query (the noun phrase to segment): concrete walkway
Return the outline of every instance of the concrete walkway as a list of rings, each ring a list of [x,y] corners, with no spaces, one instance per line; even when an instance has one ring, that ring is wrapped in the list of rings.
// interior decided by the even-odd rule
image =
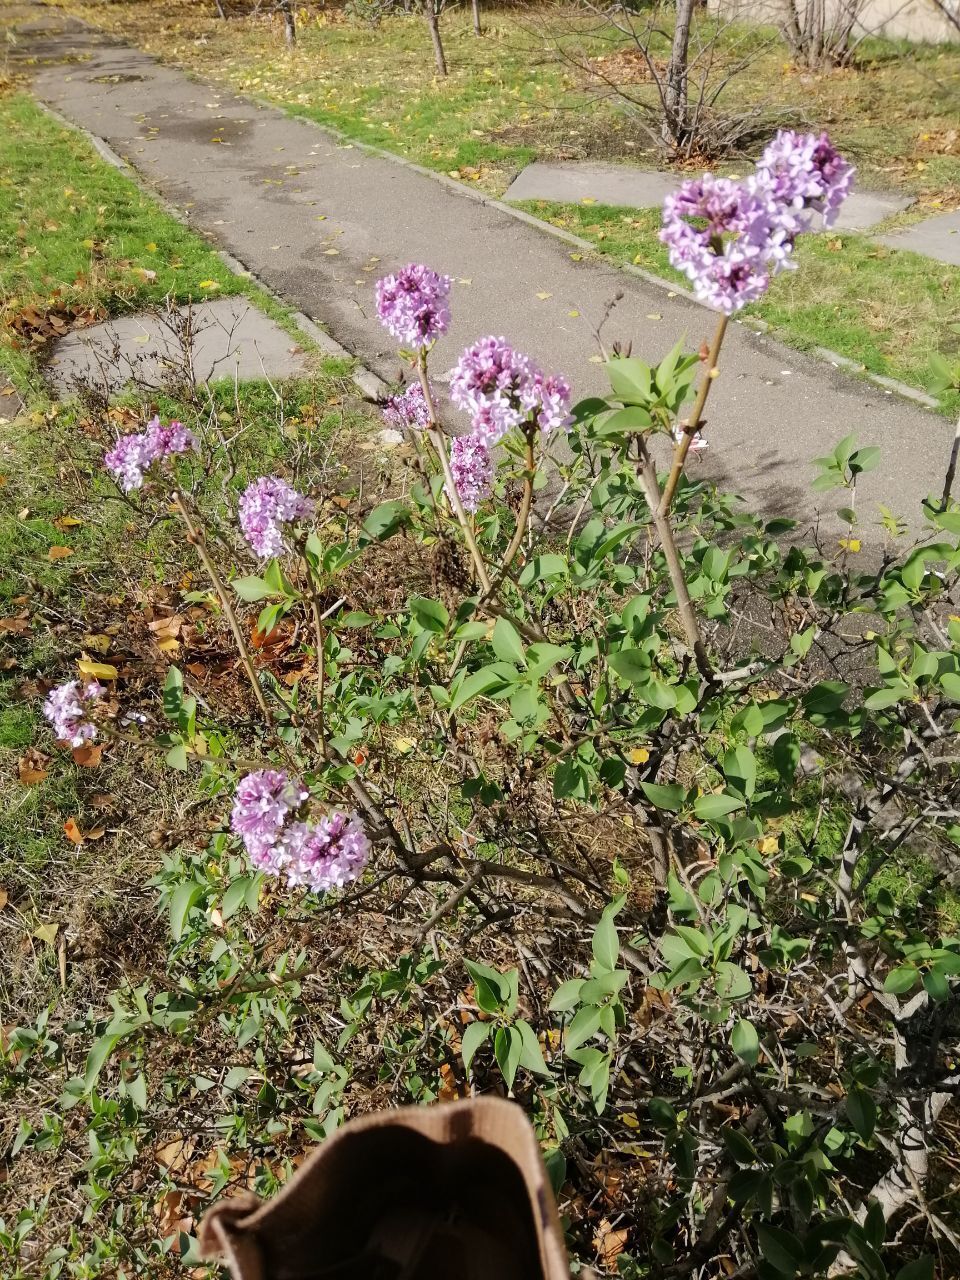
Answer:
[[[17,49],[38,96],[127,158],[162,194],[188,212],[190,220],[382,374],[392,378],[399,367],[388,337],[375,318],[372,285],[378,276],[411,260],[423,261],[455,277],[453,327],[432,358],[436,371],[448,369],[463,346],[481,334],[503,333],[547,368],[564,371],[580,396],[606,389],[591,332],[616,292],[623,295],[603,336],[631,340],[635,354],[655,361],[682,335],[695,347],[711,332],[715,318],[701,307],[598,260],[451,182],[441,182],[411,166],[344,145],[322,129],[213,87],[38,5],[35,19],[19,29]],[[813,513],[811,460],[851,431],[883,450],[882,466],[862,480],[857,503],[865,522],[874,518],[878,500],[915,521],[920,499],[939,488],[952,438],[952,425],[933,414],[736,325],[730,331],[710,406],[708,460],[699,465],[769,514]],[[828,494],[819,505],[832,513],[840,503]]]

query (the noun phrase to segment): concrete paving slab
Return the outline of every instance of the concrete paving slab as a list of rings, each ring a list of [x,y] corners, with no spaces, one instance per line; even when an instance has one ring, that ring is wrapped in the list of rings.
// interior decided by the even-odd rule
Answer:
[[[526,167],[513,182],[503,198],[509,201],[537,199],[573,203],[588,199],[607,205],[639,209],[660,206],[666,196],[677,189],[683,179],[678,175],[622,165],[577,163],[555,164],[537,162]],[[844,203],[834,229],[841,230],[866,230],[913,204],[913,198],[892,193],[855,192]],[[818,218],[814,230],[822,229]]]
[[[57,341],[45,371],[49,384],[62,396],[82,385],[92,386],[108,396],[116,393],[132,382],[145,387],[162,388],[182,379],[186,350],[190,351],[195,379],[200,382],[226,377],[247,381],[262,378],[280,379],[306,375],[310,360],[276,322],[244,299],[226,297],[168,311],[161,309],[122,317],[88,328],[76,330]]]
[[[910,250],[950,265],[960,266],[960,209],[929,218],[897,231],[876,237],[878,241],[894,248]]]
[[[72,22],[68,31],[23,38],[18,46],[29,60],[34,39],[44,41],[49,65],[27,63],[37,95],[127,159],[151,186],[188,213],[190,221],[258,274],[271,288],[315,319],[382,376],[392,380],[398,367],[393,343],[375,318],[373,280],[409,261],[422,261],[454,277],[453,324],[430,358],[438,375],[452,366],[463,347],[485,333],[503,334],[547,369],[564,372],[578,397],[608,390],[604,368],[590,360],[596,350],[593,333],[616,293],[622,296],[604,330],[606,341],[631,341],[634,354],[657,361],[682,334],[696,348],[715,327],[712,313],[512,216],[507,208],[401,161],[355,147],[316,125],[237,96]],[[812,495],[813,461],[851,431],[882,450],[882,463],[858,484],[858,508],[866,531],[881,501],[916,522],[922,497],[940,488],[953,434],[952,423],[741,325],[732,325],[724,348],[721,373],[708,404],[711,448],[696,468],[764,512],[805,516],[836,511],[837,495]]]

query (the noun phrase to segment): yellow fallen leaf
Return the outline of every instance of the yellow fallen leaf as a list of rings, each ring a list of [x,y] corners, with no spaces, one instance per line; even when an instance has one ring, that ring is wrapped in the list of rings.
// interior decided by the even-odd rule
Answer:
[[[69,527],[74,527],[82,525],[85,522],[80,518],[73,516],[66,515],[56,518],[53,522],[54,526],[60,529],[65,529]]]
[[[569,310],[567,314],[571,318],[577,318],[581,315],[578,310],[572,309],[574,310]]]
[[[152,253],[157,252],[158,248],[157,244],[153,242],[149,242],[145,247],[145,251]]]
[[[66,558],[74,554],[74,550],[66,546],[51,546],[48,551],[48,559],[50,562]]]
[[[773,854],[779,849],[779,842],[776,837],[768,836],[763,839],[760,844],[760,850],[761,854]]]
[[[415,748],[416,744],[416,740],[406,737],[400,737],[394,740],[394,748],[401,754],[407,754]]]
[[[553,296],[552,293],[545,291],[541,291],[536,294],[536,297],[541,300],[546,300]]]
[[[596,199],[592,197],[584,197],[581,201],[582,204],[587,205],[592,205],[596,203]]]
[[[102,633],[91,633],[83,636],[82,641],[84,647],[102,655],[108,652],[112,643],[110,635]]]
[[[78,671],[82,674],[90,676],[98,679],[113,680],[118,677],[118,669],[112,664],[99,662],[88,659],[80,659],[77,663]]]
[[[649,761],[649,751],[642,748],[633,748],[628,753],[628,760],[633,764],[638,765]]]
[[[198,287],[204,289],[218,289],[222,286],[216,280],[204,280],[200,282]]]
[[[51,922],[43,925],[34,930],[34,937],[48,944],[52,945],[56,938],[59,930],[59,924],[55,922]]]
[[[333,248],[329,248],[324,251],[326,256],[339,256],[339,250]]]
[[[570,253],[569,256],[571,260],[576,261],[582,261],[583,255],[579,253]]]

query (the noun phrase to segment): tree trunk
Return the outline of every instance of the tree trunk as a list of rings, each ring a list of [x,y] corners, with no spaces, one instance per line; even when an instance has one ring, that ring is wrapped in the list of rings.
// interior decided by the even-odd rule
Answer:
[[[688,62],[690,31],[696,0],[676,0],[676,24],[672,43],[670,60],[666,72],[663,96],[664,118],[662,128],[663,142],[670,147],[676,150],[685,143],[689,125],[688,118]]]
[[[481,25],[480,6],[479,0],[472,0],[473,27],[476,36],[480,36],[483,34]]]
[[[431,37],[438,75],[446,76],[448,72],[439,27],[438,17],[435,6],[435,0],[425,0],[425,14]]]
[[[296,32],[295,17],[292,5],[292,0],[278,0],[278,5],[282,13],[284,25],[284,34],[285,42],[288,48],[293,48],[296,44]]]

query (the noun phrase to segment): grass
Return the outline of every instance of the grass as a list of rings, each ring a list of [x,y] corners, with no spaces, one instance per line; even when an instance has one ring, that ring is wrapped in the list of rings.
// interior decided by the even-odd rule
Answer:
[[[226,82],[234,88],[500,195],[517,171],[534,159],[608,159],[657,163],[633,117],[597,95],[582,73],[557,53],[560,46],[581,58],[603,58],[607,75],[636,80],[637,61],[620,35],[562,8],[487,12],[484,39],[475,38],[466,15],[451,13],[442,20],[451,73],[445,81],[434,76],[424,29],[415,17],[388,17],[377,28],[334,12],[303,10],[297,52],[285,52],[274,20],[236,17],[225,23],[184,0],[123,7],[95,0],[66,0],[63,7],[130,39],[156,55]],[[858,164],[862,186],[901,190],[918,198],[913,217],[960,205],[960,144],[952,106],[960,92],[960,48],[927,48],[874,40],[862,45],[856,67],[813,75],[790,67],[784,47],[770,31],[729,28],[720,39],[719,69],[747,53],[750,67],[727,93],[737,106],[774,107],[797,124],[829,128],[837,142]],[[763,304],[753,309],[787,342],[801,349],[828,347],[872,372],[928,389],[930,354],[953,355],[960,341],[954,326],[960,319],[960,271],[844,233],[806,241],[799,254],[803,270],[778,280]],[[672,276],[657,238],[658,211],[534,203],[526,208],[593,241],[600,253]],[[631,82],[630,93],[649,101],[651,86]]]

